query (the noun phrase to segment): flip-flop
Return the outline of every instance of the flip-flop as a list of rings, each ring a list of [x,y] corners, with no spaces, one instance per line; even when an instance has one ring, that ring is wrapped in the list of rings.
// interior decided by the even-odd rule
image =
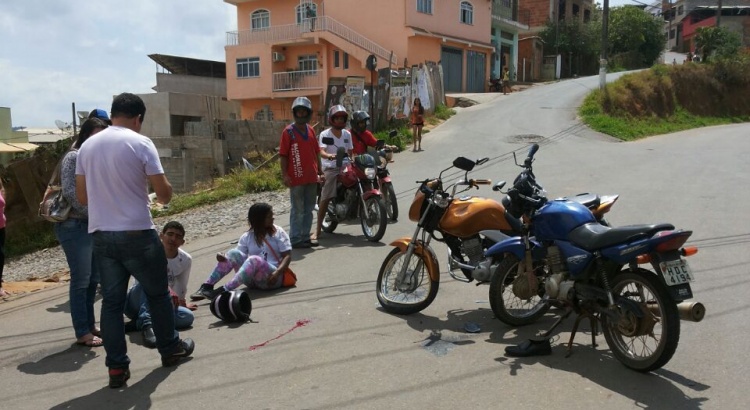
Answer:
[[[81,346],[92,347],[99,347],[103,346],[103,340],[100,338],[96,336],[92,336],[92,338],[84,341],[76,341],[76,344]]]
[[[90,332],[93,336],[100,337],[101,337],[101,330],[97,328],[95,328],[90,331]]]

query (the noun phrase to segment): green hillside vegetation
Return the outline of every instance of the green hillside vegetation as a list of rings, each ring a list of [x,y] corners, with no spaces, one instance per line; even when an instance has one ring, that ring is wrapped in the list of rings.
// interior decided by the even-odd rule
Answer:
[[[578,111],[582,121],[597,131],[625,140],[633,140],[649,136],[706,126],[746,122],[750,122],[750,58],[746,55],[728,59],[717,59],[708,64],[689,63],[678,65],[657,65],[647,70],[627,75],[610,84],[603,90],[596,90],[587,97]]]

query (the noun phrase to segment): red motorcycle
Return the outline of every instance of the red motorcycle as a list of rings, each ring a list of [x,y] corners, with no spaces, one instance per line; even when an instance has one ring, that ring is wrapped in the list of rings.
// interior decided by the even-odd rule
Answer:
[[[398,220],[398,205],[395,191],[387,165],[391,161],[393,154],[392,149],[385,147],[385,140],[378,140],[375,148],[377,157],[379,160],[377,166],[377,188],[380,190],[383,197],[388,217],[393,221]],[[394,130],[390,132],[391,138],[398,133]]]
[[[359,219],[363,233],[369,241],[376,242],[383,237],[387,224],[387,210],[381,193],[377,186],[377,165],[375,157],[369,154],[364,154],[356,156],[353,161],[347,155],[344,148],[339,148],[336,158],[336,163],[340,170],[337,179],[337,185],[336,196],[329,203],[322,225],[323,232],[333,233],[340,222]],[[322,142],[329,145],[333,145],[333,137],[324,137]]]

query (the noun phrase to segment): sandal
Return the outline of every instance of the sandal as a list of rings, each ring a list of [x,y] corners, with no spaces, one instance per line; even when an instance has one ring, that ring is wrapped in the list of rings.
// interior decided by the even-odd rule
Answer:
[[[77,345],[89,347],[99,347],[103,345],[103,341],[100,337],[92,335],[91,333],[91,338],[85,339],[86,340],[78,339],[76,342]]]
[[[101,337],[101,331],[99,328],[95,327],[93,328],[92,328],[90,332],[93,336],[100,337]]]

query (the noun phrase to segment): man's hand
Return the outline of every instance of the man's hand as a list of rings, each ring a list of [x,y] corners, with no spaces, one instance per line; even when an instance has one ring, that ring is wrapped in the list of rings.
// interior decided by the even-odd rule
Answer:
[[[185,307],[192,311],[193,311],[197,310],[198,306],[196,304],[192,303],[186,303],[188,302],[184,299],[182,299],[179,301],[179,305],[183,307]]]

